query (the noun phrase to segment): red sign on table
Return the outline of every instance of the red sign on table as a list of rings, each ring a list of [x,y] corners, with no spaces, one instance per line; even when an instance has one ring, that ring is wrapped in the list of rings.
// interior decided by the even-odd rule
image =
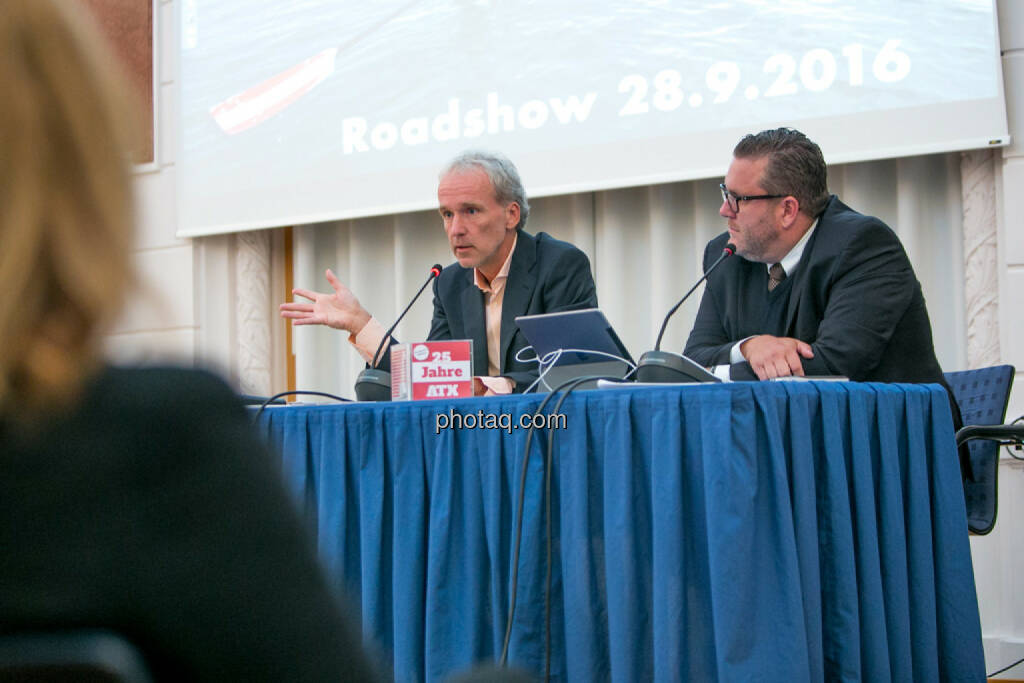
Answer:
[[[392,400],[414,400],[473,396],[472,355],[472,342],[468,340],[436,341],[394,345],[391,349],[391,378]]]

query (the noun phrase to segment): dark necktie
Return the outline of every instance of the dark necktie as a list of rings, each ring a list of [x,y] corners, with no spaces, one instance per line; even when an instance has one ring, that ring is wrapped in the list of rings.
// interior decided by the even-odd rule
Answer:
[[[768,290],[771,291],[775,289],[786,277],[786,272],[780,263],[774,263],[769,269],[769,273]]]

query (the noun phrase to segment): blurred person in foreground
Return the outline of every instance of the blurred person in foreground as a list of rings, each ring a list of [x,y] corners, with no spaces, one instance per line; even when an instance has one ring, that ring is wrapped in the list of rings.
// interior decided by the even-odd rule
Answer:
[[[176,369],[122,369],[102,363],[100,342],[130,285],[131,191],[125,136],[135,113],[125,110],[115,69],[79,4],[62,0],[2,0],[0,8],[0,148],[0,396],[0,634],[102,627],[119,633],[138,646],[157,679],[214,680],[368,680],[371,676],[356,633],[346,625],[267,451],[250,428],[242,406],[223,382],[204,372]]]

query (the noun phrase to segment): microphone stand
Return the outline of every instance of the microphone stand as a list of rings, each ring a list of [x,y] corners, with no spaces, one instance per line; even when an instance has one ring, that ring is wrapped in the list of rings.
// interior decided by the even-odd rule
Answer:
[[[391,400],[391,372],[378,369],[385,344],[394,330],[431,281],[439,275],[442,269],[441,264],[434,264],[427,279],[406,307],[387,331],[383,337],[367,368],[360,372],[355,383],[355,393],[358,401],[378,402]]]
[[[724,247],[723,252],[694,285],[670,310],[664,319],[653,350],[644,353],[637,363],[636,378],[637,382],[660,383],[710,382],[721,381],[701,366],[683,355],[668,351],[661,351],[660,346],[670,318],[691,295],[701,283],[705,281],[714,269],[728,257],[735,253],[736,246],[730,243]]]

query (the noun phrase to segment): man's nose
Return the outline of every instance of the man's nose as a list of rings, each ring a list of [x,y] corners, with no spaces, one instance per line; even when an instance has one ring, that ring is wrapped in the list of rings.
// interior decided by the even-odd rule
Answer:
[[[452,216],[449,222],[448,230],[449,234],[463,234],[465,231],[464,223],[458,214]]]
[[[733,218],[737,215],[733,211],[728,201],[723,200],[720,207],[719,211],[719,215],[726,218]]]

